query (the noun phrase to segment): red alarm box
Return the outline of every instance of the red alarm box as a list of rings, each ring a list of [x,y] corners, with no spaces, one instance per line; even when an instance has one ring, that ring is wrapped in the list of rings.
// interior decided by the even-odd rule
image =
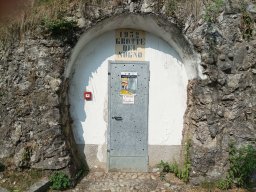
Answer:
[[[92,100],[92,92],[89,92],[85,91],[84,94],[84,99],[87,100]]]

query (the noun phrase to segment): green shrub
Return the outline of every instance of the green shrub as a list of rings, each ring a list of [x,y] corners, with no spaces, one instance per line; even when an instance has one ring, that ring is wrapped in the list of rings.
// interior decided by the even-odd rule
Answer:
[[[68,21],[64,19],[52,19],[54,20],[48,19],[44,19],[43,22],[43,26],[49,31],[50,31],[53,36],[61,36],[66,34],[66,33],[70,34],[69,33],[73,31],[73,30],[76,26],[76,22],[72,21]]]
[[[250,178],[255,170],[256,170],[256,150],[252,145],[248,145],[240,147],[241,148],[236,148],[232,142],[229,147],[229,159],[230,167],[227,173],[227,175],[225,179],[218,181],[217,186],[218,188],[223,189],[230,189],[233,184],[237,186],[238,187],[249,187],[251,183],[250,182]]]
[[[228,172],[228,176],[233,179],[234,183],[238,186],[247,187],[249,184],[251,175],[256,169],[256,149],[251,145],[244,146],[240,148],[237,149],[234,145],[235,144],[231,144],[230,147],[229,156],[230,168]]]
[[[55,172],[50,178],[50,182],[52,183],[51,188],[51,189],[58,190],[63,190],[69,188],[71,184],[69,177],[64,173],[62,172]]]

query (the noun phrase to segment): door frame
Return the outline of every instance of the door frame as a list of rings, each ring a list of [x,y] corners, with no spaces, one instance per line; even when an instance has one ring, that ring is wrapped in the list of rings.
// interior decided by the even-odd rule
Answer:
[[[148,135],[149,131],[148,130],[149,112],[149,90],[150,72],[150,62],[148,61],[119,61],[109,60],[108,63],[108,102],[108,116],[107,135],[107,162],[106,160],[107,166],[106,164],[107,171],[109,171],[110,163],[110,130],[111,124],[110,126],[111,120],[111,107],[110,103],[111,97],[111,92],[110,94],[111,88],[110,84],[111,76],[111,64],[129,64],[127,65],[134,64],[144,64],[148,66],[148,88],[147,107],[147,119],[146,123],[147,129],[146,137],[147,143],[146,149],[147,153],[147,170],[148,172],[149,164],[148,145]]]

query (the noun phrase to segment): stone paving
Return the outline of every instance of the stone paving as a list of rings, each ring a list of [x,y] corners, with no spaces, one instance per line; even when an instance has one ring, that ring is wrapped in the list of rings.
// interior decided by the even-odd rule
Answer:
[[[84,178],[80,182],[75,189],[68,190],[68,192],[82,192],[86,191],[91,192],[181,192],[185,191],[184,188],[185,184],[182,182],[176,179],[171,175],[167,175],[164,180],[160,179],[160,172],[150,173],[131,173],[111,172],[107,173],[101,172],[91,172]],[[171,183],[170,180],[174,182],[175,183]]]

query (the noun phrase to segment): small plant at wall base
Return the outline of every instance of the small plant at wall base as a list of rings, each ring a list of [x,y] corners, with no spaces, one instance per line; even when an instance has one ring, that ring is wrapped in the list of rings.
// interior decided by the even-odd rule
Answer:
[[[177,162],[171,163],[165,162],[161,160],[161,161],[158,165],[161,171],[161,174],[160,176],[163,180],[166,173],[174,173],[176,177],[177,177],[187,183],[189,180],[189,175],[191,168],[190,156],[189,152],[191,145],[191,143],[189,139],[185,144],[184,151],[184,163],[182,167],[181,168]]]
[[[207,189],[208,192],[210,192],[214,191],[215,188],[216,190],[216,182],[206,180],[201,183],[200,184],[200,185],[202,188]]]
[[[227,177],[225,179],[218,181],[217,186],[218,188],[223,189],[228,189],[232,187],[232,185],[236,185],[238,187],[243,187],[245,188],[250,187],[250,178],[252,175],[255,170],[256,172],[256,149],[251,145],[244,146],[240,148],[236,148],[232,142],[229,147],[229,159],[230,167],[227,173]]]
[[[55,172],[50,178],[50,182],[52,183],[51,188],[51,189],[56,190],[61,190],[68,189],[70,187],[71,183],[70,179],[69,178],[65,173],[61,172]]]

